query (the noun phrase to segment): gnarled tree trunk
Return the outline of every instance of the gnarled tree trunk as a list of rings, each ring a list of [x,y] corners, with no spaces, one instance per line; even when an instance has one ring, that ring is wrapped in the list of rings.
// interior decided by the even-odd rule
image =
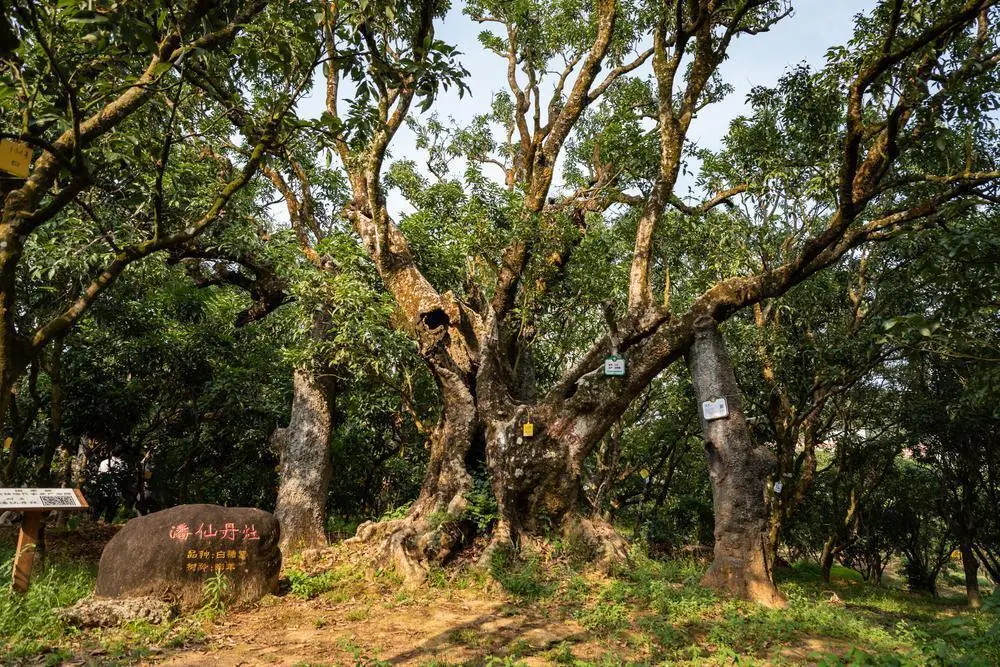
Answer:
[[[425,579],[429,562],[446,562],[470,536],[468,529],[460,521],[467,505],[465,494],[472,488],[472,479],[467,470],[465,459],[479,431],[475,398],[461,370],[449,363],[439,364],[430,359],[430,365],[441,395],[443,408],[438,422],[429,438],[430,456],[420,494],[405,518],[381,522],[367,522],[359,526],[356,536],[347,541],[373,550],[375,560],[395,568],[409,584],[418,584]]]
[[[325,528],[327,495],[332,472],[332,464],[329,450],[333,419],[334,384],[331,377],[303,368],[295,370],[293,381],[293,401],[289,426],[274,430],[272,441],[280,452],[279,469],[279,485],[275,513],[281,528],[281,547],[283,551],[327,546]]]
[[[487,426],[487,460],[500,517],[492,542],[494,546],[508,543],[517,546],[522,535],[561,534],[577,553],[587,553],[591,560],[603,568],[627,559],[627,544],[603,518],[584,511],[582,500],[582,474],[584,461],[600,438],[594,435],[594,425],[587,415],[573,414],[544,403],[536,406],[517,406],[507,415],[490,410]],[[525,435],[525,424],[531,424],[531,435]]]
[[[486,557],[499,545],[519,546],[523,535],[561,534],[579,548],[588,549],[602,565],[625,560],[628,551],[625,541],[603,520],[580,512],[583,462],[614,417],[598,418],[551,401],[516,400],[519,393],[503,360],[496,328],[475,320],[468,326],[461,326],[462,314],[454,311],[422,325],[433,331],[441,330],[439,344],[423,344],[423,352],[440,390],[443,408],[441,418],[430,439],[431,456],[420,495],[405,519],[363,524],[350,542],[372,547],[381,561],[391,565],[413,584],[425,578],[429,562],[446,562],[471,536],[471,526],[464,516],[472,480],[468,470],[469,460],[483,454],[498,508],[498,518]],[[529,422],[532,426],[530,435],[524,429]]]
[[[774,458],[765,448],[753,445],[745,420],[732,364],[714,320],[704,316],[695,323],[695,339],[688,353],[688,363],[699,407],[712,486],[715,517],[715,558],[703,580],[704,585],[743,599],[753,600],[770,607],[782,607],[786,602],[773,582],[768,543],[768,514],[765,499],[766,479],[773,474]],[[728,407],[728,417],[706,420],[702,403],[724,398]]]

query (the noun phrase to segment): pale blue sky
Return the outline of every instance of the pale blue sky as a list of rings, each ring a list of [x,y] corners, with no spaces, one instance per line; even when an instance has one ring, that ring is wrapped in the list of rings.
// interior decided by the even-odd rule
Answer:
[[[717,147],[731,120],[746,111],[746,94],[756,85],[773,85],[787,69],[803,61],[819,68],[824,63],[826,50],[831,46],[845,43],[852,34],[854,16],[859,12],[868,12],[875,4],[875,0],[803,0],[794,3],[795,13],[778,24],[769,32],[736,40],[729,50],[729,57],[721,67],[722,77],[734,87],[734,92],[720,103],[703,110],[693,124],[689,137],[703,147]],[[472,94],[460,99],[454,89],[440,95],[432,109],[443,119],[453,117],[460,122],[467,122],[475,115],[487,112],[494,93],[506,89],[506,61],[481,48],[476,37],[483,29],[462,13],[462,0],[457,0],[446,18],[437,28],[436,37],[457,46],[462,53],[461,61],[470,73],[467,82]],[[413,134],[406,128],[392,141],[392,160],[408,158],[422,165],[426,155],[416,149]],[[301,111],[309,116],[322,112],[322,90],[318,90],[302,104]],[[393,192],[389,198],[390,211],[396,216],[410,208]]]

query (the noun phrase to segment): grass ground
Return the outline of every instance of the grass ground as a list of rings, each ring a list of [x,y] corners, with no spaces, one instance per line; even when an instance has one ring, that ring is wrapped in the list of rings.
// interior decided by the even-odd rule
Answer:
[[[409,592],[389,573],[367,573],[351,564],[346,553],[335,547],[307,566],[296,559],[285,565],[282,595],[268,597],[251,609],[223,613],[203,612],[160,626],[138,624],[111,630],[80,631],[63,627],[52,610],[87,595],[92,588],[103,535],[89,540],[75,534],[53,535],[46,569],[36,575],[27,597],[0,591],[0,664],[329,665],[596,665],[643,664],[1000,665],[1000,610],[995,606],[980,612],[968,611],[960,597],[930,598],[864,584],[854,572],[838,568],[832,585],[821,585],[816,568],[804,565],[779,573],[780,588],[790,599],[788,610],[774,611],[719,597],[697,585],[704,567],[693,561],[654,561],[637,554],[631,567],[607,576],[574,567],[567,559],[540,548],[521,559],[500,555],[488,570],[459,566],[432,571],[428,587]],[[13,557],[11,534],[0,534],[0,564]]]

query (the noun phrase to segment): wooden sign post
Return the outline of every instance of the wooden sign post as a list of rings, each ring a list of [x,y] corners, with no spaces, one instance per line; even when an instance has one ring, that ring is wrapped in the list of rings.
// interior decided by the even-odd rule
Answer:
[[[85,499],[79,489],[59,488],[0,488],[0,510],[22,511],[23,514],[14,562],[12,588],[18,592],[27,592],[29,585],[31,571],[39,538],[42,520],[47,512],[54,510],[83,510],[89,507]]]

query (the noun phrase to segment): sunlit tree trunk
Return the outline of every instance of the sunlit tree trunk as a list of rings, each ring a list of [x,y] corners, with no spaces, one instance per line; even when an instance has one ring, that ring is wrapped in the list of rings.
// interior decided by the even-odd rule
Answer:
[[[348,542],[367,545],[375,550],[377,559],[392,566],[410,583],[420,583],[426,576],[428,563],[445,563],[471,536],[462,518],[467,505],[466,494],[472,487],[472,479],[466,468],[466,457],[475,439],[480,437],[475,398],[459,372],[454,368],[439,366],[431,362],[431,368],[441,396],[442,408],[438,422],[430,434],[428,443],[430,452],[427,468],[419,495],[405,518],[377,523],[367,522],[359,527],[357,535]]]
[[[330,446],[334,410],[333,405],[335,392],[332,378],[309,369],[301,368],[295,370],[293,381],[293,400],[289,425],[275,430],[271,440],[279,452],[279,485],[275,510],[281,529],[280,545],[284,551],[327,546],[325,528],[327,496],[332,473]]]
[[[830,535],[824,542],[823,548],[820,559],[821,571],[821,579],[824,584],[829,584],[831,580],[832,567],[834,563],[834,551],[836,544],[836,538]]]
[[[715,510],[715,558],[703,580],[703,584],[737,597],[756,601],[771,607],[784,607],[785,601],[773,582],[767,535],[768,514],[765,499],[766,480],[773,474],[774,458],[766,449],[753,444],[743,413],[742,403],[731,361],[714,320],[703,317],[696,322],[695,340],[688,352],[688,363],[699,407],[705,402],[725,398],[729,416],[710,420],[701,415]]]

